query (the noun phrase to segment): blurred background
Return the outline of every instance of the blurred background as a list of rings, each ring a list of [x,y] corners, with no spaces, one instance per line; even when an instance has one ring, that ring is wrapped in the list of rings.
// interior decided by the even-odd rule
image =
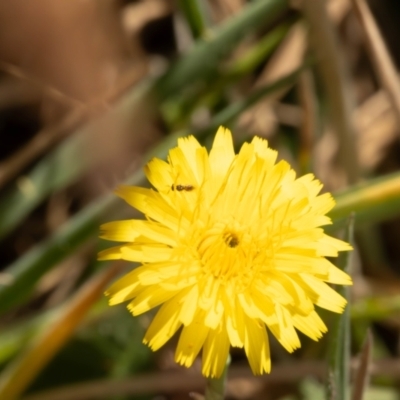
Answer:
[[[33,1],[16,0],[0,3],[0,305],[0,400],[187,399],[190,392],[203,392],[204,386],[199,360],[189,371],[173,363],[175,340],[153,355],[141,342],[152,315],[132,318],[124,305],[109,308],[102,293],[110,282],[133,266],[96,261],[96,252],[110,245],[97,240],[99,224],[121,217],[139,217],[111,193],[120,182],[146,186],[141,167],[152,157],[164,158],[178,137],[192,133],[207,147],[220,123],[232,129],[237,148],[254,135],[263,136],[300,175],[312,171],[337,198],[338,206],[331,232],[340,227],[350,211],[356,210],[355,250],[352,262],[351,346],[353,357],[349,366],[355,367],[369,327],[375,342],[368,341],[361,358],[374,357],[369,366],[371,382],[364,398],[380,400],[398,399],[400,379],[400,92],[397,71],[400,60],[399,24],[400,3],[390,0],[252,0],[39,0]],[[323,399],[329,333],[318,344],[301,337],[303,347],[290,356],[271,338],[273,365],[271,376],[252,378],[243,353],[234,349],[228,389],[229,399]],[[331,316],[327,313],[322,315],[329,325]]]

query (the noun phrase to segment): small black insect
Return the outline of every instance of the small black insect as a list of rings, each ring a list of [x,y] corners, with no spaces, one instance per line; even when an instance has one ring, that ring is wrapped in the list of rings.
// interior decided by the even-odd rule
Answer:
[[[194,186],[190,185],[183,185],[180,184],[176,185],[172,185],[171,189],[174,190],[181,191],[185,191],[189,192],[193,190],[194,190]]]

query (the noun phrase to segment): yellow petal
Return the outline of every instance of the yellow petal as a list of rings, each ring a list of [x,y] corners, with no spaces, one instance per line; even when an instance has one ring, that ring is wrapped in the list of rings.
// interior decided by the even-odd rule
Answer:
[[[278,325],[268,325],[268,327],[281,344],[288,352],[292,352],[296,349],[300,347],[300,342],[297,334],[294,328],[292,318],[291,320],[290,314],[284,306],[281,306],[278,302],[275,305],[276,314],[278,319]]]
[[[132,245],[121,246],[120,250],[121,258],[128,261],[145,263],[149,263],[160,262],[171,259],[173,254],[173,248],[162,245],[148,245],[134,244]]]
[[[109,287],[105,293],[109,297],[110,297],[109,301],[110,305],[117,304],[130,299],[134,297],[137,291],[140,286],[140,282],[137,276],[147,267],[138,267],[115,282]]]
[[[174,182],[174,179],[171,166],[166,162],[157,158],[153,158],[145,167],[144,170],[147,178],[152,185],[161,192],[169,191],[171,190],[171,186]]]
[[[161,347],[174,335],[181,325],[179,318],[179,306],[180,296],[179,294],[165,303],[164,303],[154,318],[145,335],[143,342],[149,346],[154,351],[158,350]]]
[[[293,323],[294,327],[309,337],[313,340],[317,341],[322,337],[323,333],[327,332],[327,327],[316,312],[312,311],[309,315],[303,316],[305,315],[293,314],[291,316]]]
[[[218,191],[221,185],[224,180],[229,169],[235,157],[233,144],[231,132],[227,129],[223,127],[220,127],[217,132],[211,149],[209,155],[209,161],[212,175],[213,183],[215,186],[216,191]]]
[[[117,260],[122,258],[121,249],[122,246],[116,246],[99,252],[98,257],[97,259],[101,261],[112,260]]]
[[[253,374],[258,375],[265,373],[263,372],[269,373],[271,368],[271,363],[269,346],[269,342],[265,326],[261,321],[249,317],[245,317],[245,341],[244,346]]]
[[[299,274],[299,277],[297,279],[298,283],[304,282],[303,286],[307,291],[308,295],[312,300],[318,306],[337,313],[342,313],[347,301],[340,295],[325,283],[319,279],[307,274]]]
[[[206,340],[204,344],[202,362],[203,360],[202,373],[207,377],[216,378],[220,377],[225,368],[227,361],[230,347],[227,332],[224,326],[221,324],[218,328],[214,330],[210,330]]]
[[[176,351],[175,356],[175,360],[182,365],[189,367],[192,365],[196,357],[200,351],[210,331],[210,329],[204,325],[204,311],[199,310],[195,317],[192,322],[192,323],[187,326],[183,327],[179,340]]]

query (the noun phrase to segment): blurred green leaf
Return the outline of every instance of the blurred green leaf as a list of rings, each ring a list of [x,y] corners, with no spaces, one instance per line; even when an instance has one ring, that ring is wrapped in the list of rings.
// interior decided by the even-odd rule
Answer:
[[[307,60],[302,66],[290,74],[269,85],[263,86],[251,93],[245,98],[230,105],[216,115],[214,117],[207,128],[198,132],[197,136],[203,137],[216,131],[219,126],[224,125],[228,125],[243,112],[250,108],[260,100],[268,95],[294,84],[297,80],[301,72],[308,66]]]
[[[263,25],[267,25],[282,14],[288,8],[289,0],[258,0],[250,3],[242,9],[242,11],[223,24],[210,31],[206,39],[197,42],[190,52],[176,62],[159,81],[157,87],[161,97],[164,98],[177,93],[187,85],[214,74],[217,68],[218,62],[224,57],[242,40],[245,35],[255,30]]]
[[[398,400],[399,398],[398,391],[395,387],[391,388],[379,387],[370,387],[366,392],[364,400]]]
[[[77,383],[95,379],[100,379],[106,375],[108,367],[103,352],[94,343],[74,337],[70,339],[60,351],[55,354],[53,359],[49,361],[38,375],[33,384],[29,386],[28,393],[35,392],[52,388],[59,386]]]
[[[236,60],[227,66],[223,73],[222,79],[226,78],[229,80],[237,79],[239,77],[243,77],[251,72],[265,60],[285,37],[295,20],[282,23],[261,38],[247,51]]]
[[[209,7],[208,3],[201,0],[179,0],[179,6],[183,13],[190,27],[193,37],[197,39],[204,36],[211,25],[211,19]]]
[[[0,199],[0,239],[5,236],[14,228],[38,205],[50,194],[65,187],[75,181],[87,166],[88,158],[83,156],[83,142],[82,137],[78,135],[74,135],[74,137],[67,139],[57,147],[55,151],[43,158],[40,162],[30,173],[19,178],[8,191]]]
[[[102,126],[120,121],[125,121],[130,119],[136,110],[143,115],[143,104],[147,104],[147,109],[153,110],[151,90],[154,81],[149,80],[137,85],[107,113],[84,124],[73,133],[70,137],[59,144],[50,154],[46,156],[30,171],[18,179],[0,199],[0,239],[4,237],[14,228],[37,206],[51,194],[65,188],[73,183],[90,167],[97,161],[95,156],[86,152],[89,146],[88,138],[95,136]]]
[[[312,379],[305,379],[300,383],[300,387],[301,399],[304,400],[325,400],[325,395],[324,388],[322,384]]]
[[[16,304],[20,304],[30,296],[32,289],[39,278],[56,264],[70,254],[75,250],[97,231],[100,221],[100,216],[112,203],[116,201],[115,196],[110,195],[96,202],[86,209],[85,212],[80,213],[54,235],[45,241],[38,245],[15,261],[7,270],[12,278],[12,282],[8,285],[0,285],[0,312],[4,312]]]
[[[4,327],[0,331],[0,365],[4,363],[14,356],[25,347],[26,344],[40,332],[41,332],[55,320],[60,313],[63,306],[61,305],[49,310],[41,310],[36,316],[29,315],[21,320],[19,320]],[[108,304],[104,298],[101,298],[91,309],[85,321],[89,325],[92,319],[96,320],[104,315],[105,311],[109,311],[110,309]]]
[[[357,185],[352,186],[344,191],[335,194],[336,206],[329,214],[335,224],[333,227],[326,227],[327,230],[337,229],[345,226],[347,218],[352,212],[356,212],[357,220],[356,229],[360,228],[364,224],[373,224],[400,215],[400,172],[396,172],[383,177],[375,178]]]
[[[365,320],[380,321],[397,314],[400,312],[400,295],[391,295],[389,296],[376,296],[368,298],[359,299],[352,305],[351,314],[352,319],[357,320]]]
[[[216,72],[205,84],[194,88],[187,96],[177,93],[162,103],[163,118],[168,122],[168,125],[173,127],[186,126],[190,123],[190,119],[195,109],[203,106],[212,109],[219,103],[229,87],[243,77],[255,71],[258,66],[267,59],[267,58],[284,38],[295,20],[282,23],[269,32],[246,51],[238,58],[227,64],[222,66],[221,70]]]
[[[7,366],[0,376],[0,399],[14,400],[20,397],[20,396],[48,362],[58,351],[69,338],[78,324],[86,314],[110,281],[120,272],[120,263],[114,263],[113,265],[94,276],[67,302],[50,326],[39,334],[35,339],[12,363]]]
[[[7,361],[19,351],[45,326],[53,320],[58,310],[56,309],[46,312],[42,312],[40,315],[2,329],[0,333],[0,365]]]

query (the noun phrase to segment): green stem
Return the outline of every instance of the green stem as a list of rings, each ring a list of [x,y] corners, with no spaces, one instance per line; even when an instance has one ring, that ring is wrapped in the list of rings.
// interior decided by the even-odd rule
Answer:
[[[343,313],[335,316],[331,327],[329,349],[329,376],[327,388],[328,399],[337,400],[347,400],[348,396],[350,361],[350,292],[348,286],[339,286],[336,291],[346,299],[348,303]],[[345,272],[350,274],[351,264],[352,260],[351,253],[348,252],[340,254],[336,266]],[[354,229],[354,213],[348,219],[348,225],[346,230],[345,241],[353,245]]]
[[[205,394],[205,400],[223,400],[224,398],[227,376],[228,367],[229,367],[231,359],[229,355],[228,357],[225,368],[222,374],[219,378],[207,378],[207,384]]]

